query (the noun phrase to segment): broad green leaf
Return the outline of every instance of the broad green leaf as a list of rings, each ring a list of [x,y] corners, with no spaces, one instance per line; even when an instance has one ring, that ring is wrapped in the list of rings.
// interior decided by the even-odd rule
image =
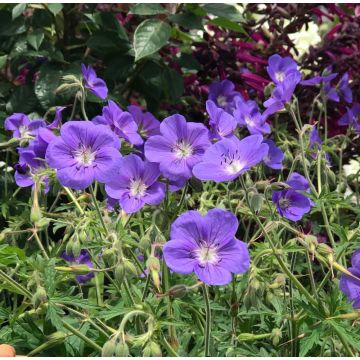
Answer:
[[[156,19],[149,19],[142,22],[137,28],[134,35],[134,41],[135,61],[137,61],[156,52],[165,45],[166,45],[171,33],[171,27],[166,23],[160,20]]]
[[[9,55],[3,55],[1,56],[0,57],[0,69],[4,67],[6,63],[8,56]]]
[[[27,40],[30,45],[36,50],[38,50],[42,43],[44,39],[44,34],[42,30],[38,29],[27,35]]]
[[[192,13],[182,13],[180,14],[176,14],[169,16],[169,20],[185,28],[190,29],[203,29],[202,18]]]
[[[48,3],[47,5],[48,9],[54,14],[55,17],[63,8],[63,5],[59,3]]]
[[[35,83],[35,94],[43,108],[46,109],[54,105],[55,102],[56,92],[55,92],[60,83],[60,80],[62,75],[62,71],[55,66],[50,64],[45,64],[41,66],[37,79]]]
[[[243,20],[243,16],[242,15],[236,6],[232,4],[210,3],[211,4],[206,4],[202,7],[207,13],[220,17],[227,19],[230,21],[233,21],[238,22]]]
[[[16,112],[27,113],[31,112],[38,103],[38,101],[35,94],[33,85],[27,85],[21,86],[16,88],[12,94],[6,106],[6,110],[10,113]]]
[[[12,10],[12,19],[14,20],[21,15],[22,15],[23,11],[25,11],[27,4],[25,3],[21,3],[16,5],[15,5]]]
[[[8,11],[0,11],[0,36],[8,36],[6,37],[17,35],[25,32],[26,30],[25,24],[24,21],[24,17],[18,17],[15,19],[13,19],[11,13]]]
[[[166,9],[160,4],[156,3],[139,3],[132,6],[130,12],[137,15],[153,15],[167,13]]]
[[[210,21],[210,23],[224,28],[227,29],[235,31],[240,33],[247,34],[243,27],[237,23],[229,20],[225,18],[220,17]]]
[[[164,88],[166,92],[167,98],[173,103],[177,101],[179,97],[183,94],[184,88],[184,84],[182,76],[175,70],[173,69],[167,69],[167,70],[164,74]]]

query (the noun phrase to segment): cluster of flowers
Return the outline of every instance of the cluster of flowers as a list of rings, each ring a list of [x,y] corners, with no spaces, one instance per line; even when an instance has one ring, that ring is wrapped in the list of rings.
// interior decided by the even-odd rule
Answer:
[[[291,101],[293,92],[298,84],[309,85],[321,84],[330,100],[338,101],[340,97],[351,103],[351,92],[348,86],[348,78],[346,73],[334,89],[330,82],[337,74],[326,74],[304,81],[293,58],[274,55],[269,59],[268,73],[275,85],[270,98],[264,102],[265,111],[261,113],[256,102],[244,99],[234,88],[234,84],[227,80],[212,85],[206,106],[210,121],[210,130],[203,124],[186,121],[184,117],[178,114],[167,117],[161,123],[151,114],[132,104],[125,112],[111,99],[102,110],[102,114],[89,121],[69,121],[61,125],[61,108],[57,109],[54,122],[48,125],[43,119],[31,120],[25,114],[14,114],[6,119],[5,128],[12,131],[14,137],[29,140],[28,146],[19,148],[19,162],[16,166],[15,180],[19,186],[30,186],[39,180],[48,185],[49,168],[56,170],[57,179],[61,185],[77,190],[85,189],[97,181],[105,184],[105,190],[112,204],[117,202],[126,213],[134,213],[146,205],[157,205],[164,199],[166,191],[165,179],[171,191],[178,191],[191,177],[218,182],[231,181],[261,162],[273,169],[281,169],[284,155],[272,140],[262,138],[271,132],[268,117],[284,108]],[[204,282],[211,285],[222,285],[231,282],[231,273],[242,273],[246,271],[250,262],[246,244],[235,238],[238,226],[236,215],[221,209],[212,209],[203,217],[198,211],[189,211],[183,214],[172,224],[170,238],[163,250],[165,261],[173,271],[186,274],[194,272]],[[275,191],[272,198],[280,215],[292,221],[299,221],[314,205],[307,195],[310,185],[304,177],[297,173],[292,173],[286,182],[287,188],[281,191]],[[93,68],[82,65],[84,87],[102,99],[106,99],[108,91],[105,82],[97,76]],[[310,138],[310,147],[317,150],[322,143],[314,126]],[[132,145],[134,152],[123,157],[120,152],[121,139]],[[90,263],[88,256],[83,252],[80,258],[64,256],[67,261]],[[251,135],[239,140],[237,128],[246,127]],[[53,133],[60,131],[59,137]]]

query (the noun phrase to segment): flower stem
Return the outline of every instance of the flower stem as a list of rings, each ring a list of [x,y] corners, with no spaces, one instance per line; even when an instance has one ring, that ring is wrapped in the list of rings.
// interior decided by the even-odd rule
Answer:
[[[92,187],[91,185],[90,188],[89,186],[90,191],[96,211],[106,235],[108,234],[108,231],[103,219],[98,203]]]
[[[86,113],[85,108],[85,91],[82,87],[81,96],[81,103],[80,101],[82,114],[83,115],[85,120],[87,121],[89,120]]]
[[[207,285],[203,284],[203,293],[205,304],[206,317],[205,334],[205,357],[209,357],[210,355],[210,348],[211,328],[211,312],[209,299],[209,295]]]
[[[78,209],[81,215],[84,215],[84,211],[75,197],[71,190],[67,187],[63,186],[64,189],[67,194],[74,203]]]

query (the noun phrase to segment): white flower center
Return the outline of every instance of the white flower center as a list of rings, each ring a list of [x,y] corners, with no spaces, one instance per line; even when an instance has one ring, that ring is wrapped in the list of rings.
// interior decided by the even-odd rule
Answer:
[[[290,199],[284,198],[283,197],[279,199],[279,205],[281,209],[286,209],[290,206],[291,202],[288,200]]]
[[[211,264],[215,264],[219,261],[219,257],[217,253],[217,247],[216,247],[212,245],[204,244],[199,249],[195,250],[195,254],[197,259],[198,259],[200,266],[204,266],[209,263]]]
[[[231,174],[235,174],[242,170],[243,168],[243,164],[239,161],[241,160],[235,160],[230,163],[229,163],[227,167],[227,171]]]
[[[28,127],[23,125],[22,124],[19,128],[19,130],[21,137],[24,137],[29,135],[28,131]]]
[[[217,97],[217,102],[220,107],[225,107],[227,104],[227,98],[225,96],[221,95]]]
[[[285,74],[282,72],[276,72],[275,75],[276,80],[280,82],[284,81],[285,77]]]
[[[81,164],[87,166],[87,165],[91,165],[95,159],[95,152],[93,152],[91,148],[83,146],[81,146],[74,152],[74,156],[77,161]]]
[[[247,125],[252,126],[254,125],[254,122],[252,118],[248,116],[245,116],[244,118]]]
[[[193,149],[191,145],[182,140],[178,142],[177,142],[173,149],[177,158],[183,159],[187,158],[192,155],[193,151]]]
[[[130,194],[135,197],[140,197],[144,196],[146,191],[147,187],[143,182],[143,181],[139,179],[140,180],[132,180],[130,184]]]

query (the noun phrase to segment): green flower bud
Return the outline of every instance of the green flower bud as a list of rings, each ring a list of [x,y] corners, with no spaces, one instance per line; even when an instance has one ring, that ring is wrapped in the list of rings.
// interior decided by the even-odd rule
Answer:
[[[180,298],[186,295],[188,287],[186,285],[180,284],[172,287],[168,290],[167,295],[173,298]]]
[[[257,214],[261,209],[264,201],[264,199],[263,195],[259,194],[253,194],[251,197],[250,202],[250,206],[253,211]]]
[[[135,276],[138,276],[138,272],[136,267],[130,260],[126,259],[124,261],[125,270],[127,274]]]
[[[162,357],[162,353],[161,349],[159,345],[153,341],[151,341],[150,344],[151,356],[154,357]]]
[[[125,268],[124,263],[119,263],[115,269],[114,274],[115,278],[119,283],[120,285],[123,281],[125,276]]]
[[[102,348],[101,356],[104,357],[111,357],[115,356],[115,351],[117,343],[115,338],[112,338],[106,342],[105,343]]]
[[[276,347],[279,343],[282,336],[282,333],[280,329],[278,328],[274,328],[271,333],[271,336],[274,347],[275,345]]]
[[[44,229],[48,227],[50,222],[51,221],[47,218],[41,218],[40,220],[35,223],[36,227],[39,229]]]
[[[45,289],[41,286],[39,286],[36,291],[32,298],[32,302],[35,308],[37,308],[41,305],[47,301],[47,295]]]
[[[108,267],[110,267],[114,265],[117,259],[116,252],[114,248],[109,248],[111,249],[107,249],[103,252],[102,257],[105,263]]]
[[[151,247],[151,241],[148,235],[143,235],[145,236],[142,236],[139,242],[139,248],[145,252],[147,250]]]
[[[119,342],[118,342],[115,348],[115,356],[120,357],[128,357],[130,354],[129,348],[126,342],[121,341]]]
[[[42,217],[41,209],[40,209],[38,205],[37,206],[34,204],[31,210],[30,218],[31,222],[35,223],[39,222]]]
[[[152,344],[148,343],[143,349],[142,353],[143,355],[143,357],[151,357],[151,347],[150,345]]]
[[[85,230],[83,229],[82,229],[79,234],[79,239],[81,242],[85,242],[87,240],[88,236]]]
[[[274,191],[279,191],[291,188],[289,185],[284,182],[275,182],[271,184],[271,189]]]
[[[72,248],[71,246],[72,253],[75,257],[79,256],[81,249],[81,244],[77,236],[72,242]]]

